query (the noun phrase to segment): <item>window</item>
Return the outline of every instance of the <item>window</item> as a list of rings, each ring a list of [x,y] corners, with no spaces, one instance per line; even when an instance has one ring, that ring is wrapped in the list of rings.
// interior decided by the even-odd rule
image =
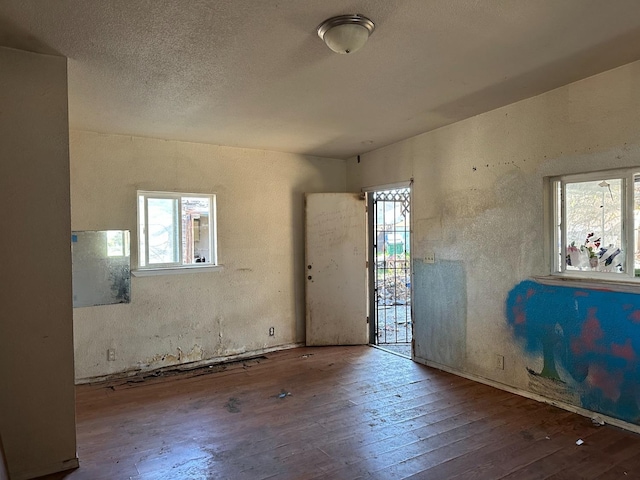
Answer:
[[[638,170],[624,170],[557,177],[551,179],[553,222],[552,244],[553,248],[553,273],[569,276],[616,280],[629,280],[635,277],[640,277],[640,254],[638,230],[640,223],[640,169]]]
[[[139,269],[153,269],[212,266],[217,264],[216,237],[215,195],[189,194],[183,193],[138,191],[138,225]]]

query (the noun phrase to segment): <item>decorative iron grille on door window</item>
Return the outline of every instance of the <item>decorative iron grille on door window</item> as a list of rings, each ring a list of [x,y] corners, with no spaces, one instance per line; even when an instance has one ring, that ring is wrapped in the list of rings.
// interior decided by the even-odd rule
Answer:
[[[388,344],[410,343],[412,339],[411,306],[410,213],[410,188],[372,192],[374,220],[374,246],[373,251],[375,262],[374,287],[375,303],[375,344],[382,345]]]

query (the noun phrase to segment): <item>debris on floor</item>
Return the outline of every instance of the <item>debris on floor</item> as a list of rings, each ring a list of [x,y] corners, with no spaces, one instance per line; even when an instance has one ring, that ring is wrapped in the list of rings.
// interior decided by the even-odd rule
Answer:
[[[576,445],[580,446],[584,444],[584,441],[582,439],[578,439],[576,442]]]
[[[605,425],[605,421],[600,417],[598,416],[594,416],[596,417],[591,418],[592,424],[597,427],[599,427]]]
[[[278,398],[283,399],[287,397],[292,395],[291,393],[286,391],[287,390],[282,389],[280,393],[277,396]]]
[[[379,287],[377,300],[379,305],[393,306],[396,305],[408,305],[411,303],[409,294],[410,290],[409,275],[390,276],[389,278],[385,278]]]
[[[231,359],[211,365],[199,365],[198,362],[192,362],[175,365],[170,365],[153,370],[139,370],[135,372],[124,372],[115,374],[89,383],[90,384],[100,384],[112,390],[122,390],[120,389],[142,386],[146,384],[162,382],[167,378],[177,376],[181,378],[195,377],[233,370],[240,368],[246,369],[256,364],[260,364],[262,360],[269,359],[263,355],[258,355],[242,359]]]

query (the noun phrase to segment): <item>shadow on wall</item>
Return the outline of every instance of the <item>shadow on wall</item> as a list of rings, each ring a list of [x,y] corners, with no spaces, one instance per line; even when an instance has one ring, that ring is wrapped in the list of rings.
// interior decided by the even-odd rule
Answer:
[[[543,366],[539,372],[528,368],[531,390],[542,395],[565,401],[589,410],[602,413],[635,424],[640,424],[640,362],[638,356],[640,349],[640,295],[626,293],[542,285],[532,281],[522,281],[508,294],[506,305],[506,315],[514,335],[524,342],[524,347],[528,352],[542,356]]]

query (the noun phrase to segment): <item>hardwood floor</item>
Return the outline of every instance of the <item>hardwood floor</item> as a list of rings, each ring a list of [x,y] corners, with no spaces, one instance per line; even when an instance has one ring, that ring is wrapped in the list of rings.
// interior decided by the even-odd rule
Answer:
[[[589,479],[640,478],[640,436],[609,426],[596,427],[587,418],[414,363],[402,357],[370,347],[300,348],[269,354],[260,359],[136,382],[124,381],[77,387],[78,450],[81,468],[71,473],[47,476],[46,480],[157,479],[378,479]],[[585,440],[582,446],[575,445],[578,439]]]

